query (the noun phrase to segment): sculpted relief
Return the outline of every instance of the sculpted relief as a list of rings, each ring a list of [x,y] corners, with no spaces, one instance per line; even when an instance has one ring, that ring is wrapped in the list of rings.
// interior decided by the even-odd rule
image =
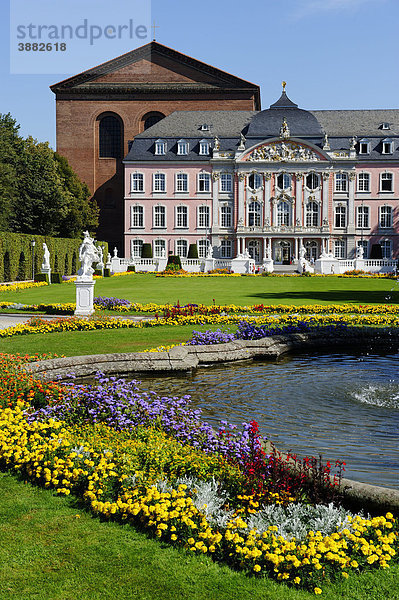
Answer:
[[[256,148],[247,156],[245,160],[250,161],[269,161],[278,162],[282,161],[287,162],[291,162],[318,161],[319,159],[315,152],[294,142],[283,142],[285,141],[269,144],[265,144]]]

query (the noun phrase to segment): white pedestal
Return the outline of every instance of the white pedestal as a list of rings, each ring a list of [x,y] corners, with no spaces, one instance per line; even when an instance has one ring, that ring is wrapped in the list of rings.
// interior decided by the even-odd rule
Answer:
[[[44,274],[48,275],[48,281],[50,286],[51,282],[51,267],[42,267],[41,269],[41,273]]]
[[[209,258],[207,257],[204,262],[205,262],[205,266],[204,268],[205,272],[208,272],[214,270],[215,266],[215,259],[213,258]]]
[[[320,258],[315,261],[315,271],[322,274],[340,274],[340,267],[339,260],[334,258]]]
[[[272,273],[274,270],[274,264],[272,258],[268,259],[267,258],[263,260],[263,269],[265,272]]]
[[[93,299],[94,297],[94,288],[95,282],[92,278],[90,279],[78,279],[75,281],[76,289],[76,308],[74,314],[76,316],[89,316],[94,313]]]
[[[354,261],[354,269],[357,270],[365,270],[365,259],[356,258]]]
[[[231,269],[233,273],[238,273],[243,274],[254,273],[255,261],[252,259],[242,258],[236,257],[231,262]]]

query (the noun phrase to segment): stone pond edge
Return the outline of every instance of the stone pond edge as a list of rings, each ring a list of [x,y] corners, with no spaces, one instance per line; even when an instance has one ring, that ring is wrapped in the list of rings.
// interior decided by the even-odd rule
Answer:
[[[200,367],[207,367],[241,361],[268,359],[273,360],[286,353],[310,349],[344,349],[348,347],[362,347],[385,348],[391,344],[399,344],[399,330],[364,327],[350,329],[346,332],[334,333],[315,332],[283,334],[257,340],[236,340],[227,343],[209,346],[176,346],[165,352],[131,353],[81,356],[60,358],[35,362],[25,365],[25,369],[41,379],[66,381],[72,372],[78,378],[92,378],[98,370],[112,376],[135,374],[191,372]],[[372,485],[342,478],[341,487],[345,500],[355,509],[393,511],[399,514],[399,490]]]

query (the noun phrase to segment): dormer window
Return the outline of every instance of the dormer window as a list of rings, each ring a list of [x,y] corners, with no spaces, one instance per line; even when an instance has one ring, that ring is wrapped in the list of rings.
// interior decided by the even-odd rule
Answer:
[[[166,141],[159,139],[155,141],[155,155],[165,155],[166,153],[167,146]]]
[[[209,151],[210,147],[209,141],[204,139],[199,141],[199,154],[202,155],[209,155]]]
[[[209,131],[210,129],[209,125],[205,123],[201,125],[200,130],[203,131]]]
[[[390,123],[386,122],[382,122],[380,126],[380,129],[385,130],[390,130]]]
[[[370,141],[366,139],[362,139],[359,143],[359,154],[369,154],[370,152]]]
[[[187,155],[189,151],[189,144],[186,140],[182,140],[182,139],[177,142],[177,154],[180,155]]]
[[[393,152],[393,141],[387,138],[383,140],[382,141],[382,154],[392,154]]]

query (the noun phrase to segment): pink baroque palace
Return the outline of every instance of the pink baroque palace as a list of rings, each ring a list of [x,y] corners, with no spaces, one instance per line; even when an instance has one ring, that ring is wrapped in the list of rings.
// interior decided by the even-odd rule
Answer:
[[[124,160],[125,178],[124,264],[129,262],[144,270],[157,270],[171,253],[179,255],[189,270],[206,270],[217,267],[226,267],[238,272],[287,269],[336,273],[355,268],[376,271],[392,271],[399,253],[399,110],[302,110],[287,97],[284,83],[281,97],[265,111],[176,111],[135,137]],[[142,259],[143,244],[151,244],[152,258]]]

